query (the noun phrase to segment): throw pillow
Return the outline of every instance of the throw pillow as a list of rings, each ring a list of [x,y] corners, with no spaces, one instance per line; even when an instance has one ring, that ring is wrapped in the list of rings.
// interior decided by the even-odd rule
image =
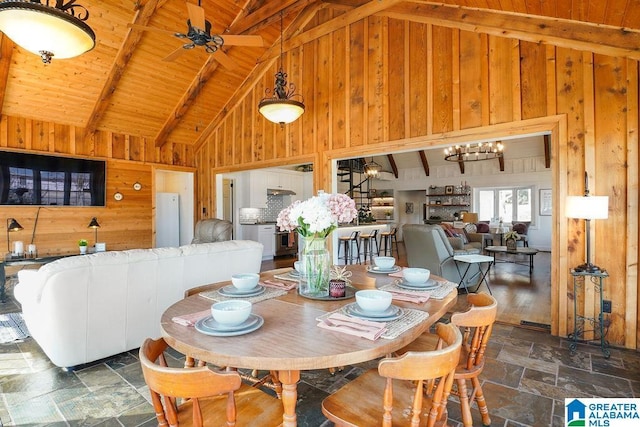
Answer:
[[[475,233],[477,232],[477,228],[475,224],[471,223],[470,223],[465,226],[465,231],[468,233]]]
[[[460,237],[462,240],[463,244],[467,244],[469,243],[466,235],[463,229],[460,229],[454,228],[452,231],[455,237]]]
[[[490,229],[489,224],[483,223],[478,223],[477,225],[476,223],[477,232],[480,233],[489,233],[490,231]]]

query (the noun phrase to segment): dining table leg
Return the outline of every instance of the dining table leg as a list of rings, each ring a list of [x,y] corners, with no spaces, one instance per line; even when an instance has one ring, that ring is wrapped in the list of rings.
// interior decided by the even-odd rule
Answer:
[[[293,427],[297,425],[296,407],[297,395],[297,384],[300,379],[300,371],[296,370],[284,370],[278,371],[278,379],[282,386],[282,402],[284,410],[283,417],[283,427]]]

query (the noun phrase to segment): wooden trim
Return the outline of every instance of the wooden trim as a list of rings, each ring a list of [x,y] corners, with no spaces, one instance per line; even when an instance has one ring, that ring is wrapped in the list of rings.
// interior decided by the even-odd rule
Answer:
[[[492,35],[554,45],[608,55],[640,59],[640,31],[632,29],[585,22],[578,22],[567,19],[553,18],[543,16],[467,7],[446,5],[438,3],[405,1],[400,4],[392,6],[378,13],[388,17],[461,29],[467,31],[487,33]]]
[[[640,348],[640,336],[638,318],[638,309],[640,305],[638,287],[639,235],[640,231],[638,224],[640,219],[639,170],[638,161],[627,161],[627,182],[626,189],[627,205],[626,209],[627,223],[626,266],[626,283],[625,290],[626,294],[625,315],[625,348]],[[640,159],[640,154],[638,133],[639,129],[639,112],[638,99],[640,72],[637,61],[627,59],[627,159]]]
[[[0,109],[3,104],[4,100],[4,95],[6,91],[7,81],[8,83],[9,69],[11,64],[11,60],[13,52],[14,44],[6,35],[0,33]]]

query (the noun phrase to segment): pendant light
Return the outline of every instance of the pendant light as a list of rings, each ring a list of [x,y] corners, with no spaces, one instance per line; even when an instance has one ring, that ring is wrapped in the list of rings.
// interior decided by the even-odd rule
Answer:
[[[50,63],[53,56],[60,59],[71,58],[82,54],[92,49],[95,45],[95,33],[85,22],[89,16],[88,10],[83,6],[75,4],[75,0],[69,0],[65,4],[64,0],[45,0],[45,5],[39,0],[24,1],[20,0],[6,0],[0,3],[0,30],[19,46],[28,51],[41,56],[43,63]]]
[[[278,71],[275,75],[275,86],[273,90],[265,89],[265,97],[260,102],[258,106],[259,112],[268,120],[274,123],[278,123],[283,126],[296,120],[303,114],[305,108],[302,96],[295,93],[295,86],[292,82],[287,86],[287,75],[283,69],[283,14],[281,11],[280,46],[280,66]],[[293,98],[299,98],[299,101]]]

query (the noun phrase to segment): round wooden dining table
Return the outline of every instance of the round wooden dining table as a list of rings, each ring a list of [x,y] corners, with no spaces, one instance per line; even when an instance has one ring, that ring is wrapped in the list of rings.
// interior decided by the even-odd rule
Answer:
[[[393,339],[380,338],[375,341],[317,327],[318,317],[355,301],[354,299],[322,301],[309,299],[299,295],[295,289],[282,296],[254,303],[252,312],[264,318],[264,324],[260,329],[244,335],[225,337],[219,337],[202,334],[193,327],[186,327],[172,321],[173,317],[199,312],[208,309],[213,301],[197,294],[204,290],[215,290],[231,282],[222,282],[200,288],[189,296],[169,307],[162,315],[161,326],[163,337],[171,347],[188,356],[219,366],[273,371],[277,373],[277,380],[282,384],[283,426],[297,426],[296,412],[297,386],[301,370],[314,370],[355,364],[379,358],[401,348],[414,340],[445,314],[456,303],[457,293],[456,288],[442,300],[430,299],[425,303],[418,304],[409,302],[394,301],[394,305],[427,311],[429,315],[427,319]],[[353,273],[352,286],[358,289],[370,289],[379,288],[397,279],[384,274],[368,273],[364,265],[352,265],[347,268]],[[291,269],[280,269],[261,273],[261,280],[270,279]]]

